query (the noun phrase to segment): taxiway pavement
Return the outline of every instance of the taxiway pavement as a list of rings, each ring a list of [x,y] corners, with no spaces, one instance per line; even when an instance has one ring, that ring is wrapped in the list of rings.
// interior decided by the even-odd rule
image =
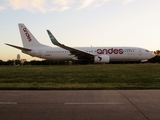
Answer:
[[[160,120],[160,90],[82,90],[64,91],[66,90],[60,91],[14,91],[0,90],[0,120]]]

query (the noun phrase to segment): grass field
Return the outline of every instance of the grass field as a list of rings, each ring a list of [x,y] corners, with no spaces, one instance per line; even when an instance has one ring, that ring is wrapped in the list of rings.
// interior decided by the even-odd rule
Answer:
[[[160,64],[107,64],[103,65],[81,65],[47,66],[0,66],[0,90],[6,89],[21,90],[19,89],[28,90],[48,90],[79,89],[114,89],[159,89],[160,87]]]

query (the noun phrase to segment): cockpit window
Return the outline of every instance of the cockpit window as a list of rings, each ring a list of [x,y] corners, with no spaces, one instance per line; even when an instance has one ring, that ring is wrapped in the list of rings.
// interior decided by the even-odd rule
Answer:
[[[150,51],[146,50],[144,51],[148,52]]]

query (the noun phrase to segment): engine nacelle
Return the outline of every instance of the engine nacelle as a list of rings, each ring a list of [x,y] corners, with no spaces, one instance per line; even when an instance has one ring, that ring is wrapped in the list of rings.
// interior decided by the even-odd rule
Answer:
[[[95,56],[94,59],[94,63],[109,63],[110,61],[110,57],[107,55],[97,55],[99,56]]]

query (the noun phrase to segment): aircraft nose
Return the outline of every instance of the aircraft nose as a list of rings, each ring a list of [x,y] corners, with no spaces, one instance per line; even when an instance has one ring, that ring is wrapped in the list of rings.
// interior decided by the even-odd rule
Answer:
[[[151,58],[152,58],[156,56],[155,53],[151,52],[151,56],[150,54]]]

